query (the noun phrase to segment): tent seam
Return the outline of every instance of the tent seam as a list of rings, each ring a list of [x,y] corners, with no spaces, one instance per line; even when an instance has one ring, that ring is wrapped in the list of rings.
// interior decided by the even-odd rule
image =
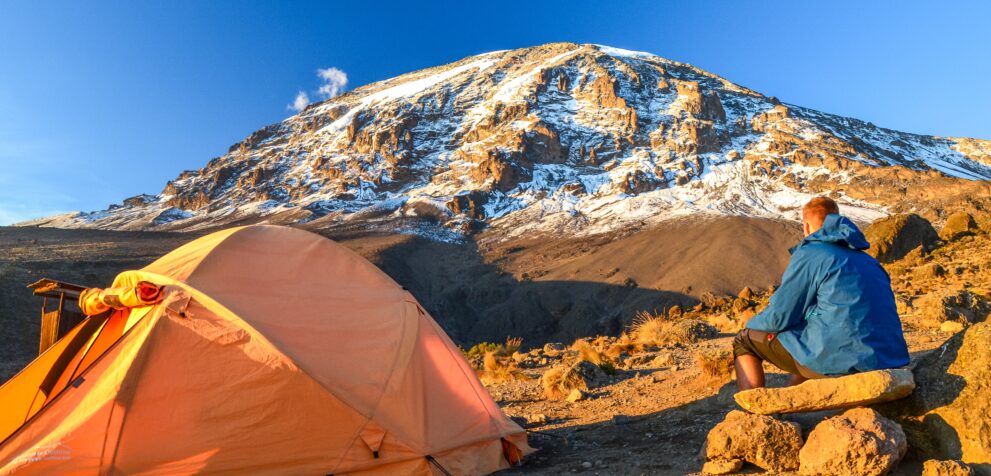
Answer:
[[[148,330],[145,341],[136,353],[136,359],[132,359],[132,365],[129,369],[129,371],[134,369],[133,362],[140,357],[140,369],[138,369],[133,383],[134,390],[131,394],[126,405],[121,406],[122,415],[117,430],[117,434],[109,469],[113,469],[116,463],[116,458],[120,450],[124,427],[132,404],[136,399],[137,390],[141,388],[139,384],[144,373],[150,354],[156,349],[147,347],[150,339],[159,328],[157,325]],[[161,321],[163,314],[167,314],[167,308],[155,316],[156,324]],[[108,419],[107,429],[108,433],[112,420]],[[124,380],[122,379],[121,387],[124,387]],[[103,461],[101,453],[101,467]],[[127,374],[124,377],[126,380]]]
[[[352,438],[351,442],[336,464],[332,468],[332,473],[336,472],[342,463],[347,453],[355,444],[361,433],[375,415],[387,390],[392,384],[401,355],[397,352],[392,364],[389,374],[385,384],[374,405],[371,413],[366,421],[358,430]],[[410,301],[404,298],[402,301],[403,313],[401,337],[401,342],[404,342],[407,335],[408,324],[407,307],[405,304]],[[415,349],[415,345],[409,347],[407,357],[410,356]],[[411,450],[413,446],[406,442],[401,442]],[[406,360],[408,365],[409,360],[408,357]],[[419,324],[417,318],[417,329]],[[417,303],[413,302],[414,306]]]

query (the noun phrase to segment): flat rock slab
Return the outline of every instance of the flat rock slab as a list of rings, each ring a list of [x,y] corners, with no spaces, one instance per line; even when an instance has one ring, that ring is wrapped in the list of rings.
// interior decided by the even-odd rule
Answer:
[[[872,371],[839,377],[809,380],[795,386],[779,388],[760,388],[742,391],[735,394],[735,400],[744,409],[753,413],[766,415],[770,414],[808,412],[855,407],[896,400],[907,397],[916,388],[912,371],[907,369]]]

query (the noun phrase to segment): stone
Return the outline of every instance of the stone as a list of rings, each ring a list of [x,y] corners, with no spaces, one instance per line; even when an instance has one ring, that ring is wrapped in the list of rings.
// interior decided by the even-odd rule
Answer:
[[[972,215],[963,211],[959,211],[949,216],[939,234],[942,239],[946,241],[953,241],[963,237],[974,234],[979,228]]]
[[[765,470],[775,472],[793,471],[799,468],[799,452],[802,446],[801,430],[798,424],[791,422],[783,422],[769,416],[750,414],[734,409],[728,413],[724,420],[715,426],[709,433],[699,456],[705,461],[722,461],[738,459],[755,465]]]
[[[915,267],[912,272],[912,277],[920,281],[926,281],[936,279],[946,275],[946,269],[938,263],[926,263]]]
[[[574,403],[586,399],[586,393],[580,389],[576,388],[572,389],[566,399],[569,402]]]
[[[542,425],[547,423],[550,419],[544,414],[532,414],[534,415],[529,415],[526,419],[528,425]]]
[[[819,475],[879,476],[887,473],[896,466],[907,451],[907,439],[901,427],[896,423],[882,416],[876,410],[861,407],[848,410],[842,414],[820,422],[810,433],[799,454],[801,474]]]
[[[921,246],[925,250],[931,249],[939,239],[939,236],[929,221],[915,214],[897,214],[876,221],[864,229],[864,233],[871,246],[867,251],[881,262],[889,263],[900,259],[916,248]]]
[[[738,293],[738,298],[744,299],[746,300],[750,300],[754,298],[754,294],[753,290],[749,287],[745,287]]]
[[[947,340],[944,344],[919,360],[913,370],[917,388],[909,398],[876,407],[885,415],[903,426],[913,451],[922,459],[959,460],[971,465],[978,474],[991,474],[991,379],[991,321],[985,321],[971,326]]]
[[[839,377],[808,380],[799,385],[777,388],[758,388],[739,392],[734,395],[736,402],[745,410],[762,415],[781,413],[809,412],[860,406],[891,401],[904,398],[911,394],[915,386],[912,372],[907,369],[895,369],[866,372]]]
[[[683,319],[674,322],[668,330],[672,339],[672,343],[682,343],[682,344],[698,342],[702,340],[714,338],[718,335],[718,330],[706,321],[699,319]]]
[[[941,332],[948,333],[956,333],[962,331],[964,327],[963,323],[956,321],[945,321],[941,323],[939,328]]]
[[[651,366],[660,368],[668,366],[674,363],[674,360],[670,352],[663,351],[658,353],[654,359],[650,363]]]
[[[959,461],[951,460],[926,460],[923,464],[922,476],[970,476],[974,475],[974,470],[969,466]]]
[[[702,473],[706,475],[723,475],[737,472],[744,466],[744,461],[739,459],[733,459],[731,460],[717,460],[705,462],[702,469]]]
[[[617,426],[629,424],[633,421],[631,417],[624,415],[616,415],[612,417],[611,422],[612,424]]]
[[[543,348],[544,353],[551,354],[555,354],[564,351],[566,348],[564,344],[560,343],[546,343]]]

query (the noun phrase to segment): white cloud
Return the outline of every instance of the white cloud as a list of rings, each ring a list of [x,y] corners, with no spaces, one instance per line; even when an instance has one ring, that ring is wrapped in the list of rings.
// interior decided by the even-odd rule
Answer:
[[[334,97],[343,92],[348,82],[347,74],[343,71],[334,67],[323,69],[318,69],[317,74],[324,81],[318,91],[320,95],[327,99]]]
[[[321,84],[315,93],[322,99],[330,99],[344,92],[348,82],[347,74],[343,71],[335,67],[323,68],[317,70],[317,75],[321,80]],[[299,91],[292,103],[287,106],[288,109],[298,112],[303,110],[311,101],[309,94],[305,91]]]
[[[304,109],[310,102],[308,95],[305,91],[300,91],[297,95],[292,104],[288,105],[287,108],[298,112]]]

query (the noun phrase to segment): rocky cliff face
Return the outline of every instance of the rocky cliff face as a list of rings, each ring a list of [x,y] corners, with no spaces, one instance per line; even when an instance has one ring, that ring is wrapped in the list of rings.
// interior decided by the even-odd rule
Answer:
[[[830,194],[846,205],[845,213],[868,220],[896,211],[913,211],[934,217],[963,202],[983,206],[991,189],[991,142],[933,137],[892,131],[867,123],[783,103],[696,68],[652,55],[602,46],[559,43],[523,49],[488,53],[361,87],[255,132],[200,169],[181,173],[157,195],[133,197],[105,211],[64,215],[30,222],[39,225],[125,229],[190,229],[263,220],[325,228],[344,226],[376,226],[446,238],[486,227],[507,236],[536,231],[594,234],[701,212],[721,214],[795,218],[797,207],[812,194]]]

